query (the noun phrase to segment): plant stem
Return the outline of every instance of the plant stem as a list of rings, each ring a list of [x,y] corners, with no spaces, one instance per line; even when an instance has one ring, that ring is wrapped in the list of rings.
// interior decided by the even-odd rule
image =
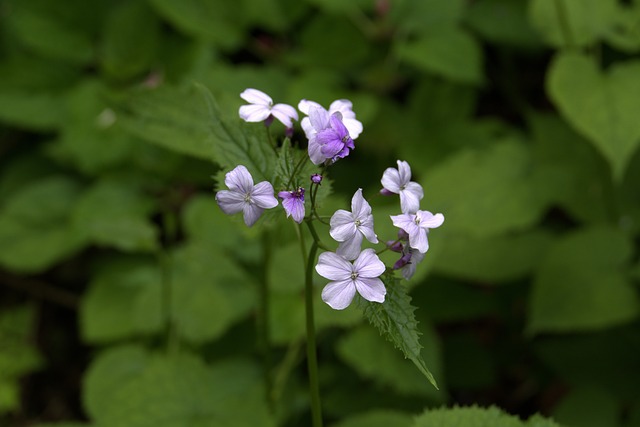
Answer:
[[[560,27],[564,41],[569,49],[572,49],[576,47],[573,37],[570,24],[568,19],[568,15],[566,7],[564,0],[555,0],[556,12],[558,16]]]
[[[273,393],[273,384],[271,368],[270,338],[269,333],[269,289],[268,282],[269,266],[271,259],[270,234],[267,229],[262,235],[262,249],[263,253],[259,280],[259,298],[256,316],[257,345],[262,359],[266,398],[270,408],[273,410],[275,405]]]

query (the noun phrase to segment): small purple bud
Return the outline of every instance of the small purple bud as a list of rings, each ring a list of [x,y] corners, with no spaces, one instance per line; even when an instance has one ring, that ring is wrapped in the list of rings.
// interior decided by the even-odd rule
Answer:
[[[269,115],[263,122],[266,127],[270,127],[274,120],[274,116],[273,115]]]
[[[388,248],[392,251],[400,253],[402,253],[404,246],[400,241],[387,241],[386,244]]]
[[[390,196],[395,195],[397,194],[390,191],[385,188],[384,188],[380,190],[380,194],[386,196]]]
[[[292,127],[287,127],[285,130],[285,136],[290,139],[293,137],[294,133],[294,128]]]
[[[407,241],[409,240],[409,234],[403,229],[399,229],[398,232],[398,240]]]
[[[311,181],[316,184],[320,185],[323,179],[323,176],[319,174],[316,173],[311,175]]]
[[[393,269],[396,270],[402,268],[411,262],[411,254],[412,253],[408,252],[404,254],[403,254],[399,260],[394,264]]]

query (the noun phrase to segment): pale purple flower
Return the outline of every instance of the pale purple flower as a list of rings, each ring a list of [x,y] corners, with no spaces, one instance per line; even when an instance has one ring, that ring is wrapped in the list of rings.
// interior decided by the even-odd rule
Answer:
[[[401,213],[414,213],[419,209],[420,201],[424,195],[422,187],[418,183],[411,181],[411,170],[409,164],[405,161],[397,160],[398,168],[387,168],[383,174],[381,181],[384,189],[380,191],[384,194],[400,194]]]
[[[373,243],[379,243],[373,228],[374,222],[369,203],[365,200],[362,194],[362,189],[358,189],[352,198],[351,205],[352,211],[350,212],[341,209],[336,211],[330,219],[330,234],[332,238],[340,243],[336,252],[340,255],[349,260],[355,259],[360,252],[363,236]]]
[[[225,175],[225,184],[230,190],[222,190],[217,193],[215,197],[218,204],[223,212],[227,214],[235,214],[243,211],[244,222],[250,227],[256,222],[264,210],[273,208],[279,204],[274,195],[274,190],[272,186],[269,182],[265,181],[259,183],[254,186],[253,179],[251,175],[245,166],[239,165]]]
[[[354,142],[342,121],[342,117],[340,112],[336,112],[331,115],[321,107],[310,106],[309,117],[308,117],[310,125],[314,130],[309,138],[308,152],[310,158],[314,164],[318,165],[327,162],[332,163],[347,156],[351,149],[355,148]]]
[[[333,101],[331,104],[328,111],[324,109],[321,105],[316,102],[304,99],[298,103],[298,109],[306,115],[310,116],[310,112],[313,106],[327,112],[327,117],[337,112],[341,113],[342,120],[352,139],[356,140],[363,130],[362,123],[356,119],[356,115],[352,109],[352,102],[345,99]],[[304,117],[301,122],[301,125],[306,135],[307,139],[311,140],[317,131],[315,127],[311,123],[309,117]]]
[[[248,122],[260,122],[264,121],[268,124],[270,123],[269,119],[274,117],[285,125],[287,129],[293,128],[293,124],[292,120],[298,120],[298,114],[294,107],[286,104],[277,104],[273,105],[273,101],[271,97],[263,92],[256,89],[249,88],[241,93],[240,97],[249,103],[249,105],[244,105],[239,108],[239,116],[244,120]]]
[[[409,246],[424,254],[429,248],[427,236],[428,230],[438,227],[444,223],[444,217],[441,213],[433,214],[431,212],[418,210],[415,214],[407,213],[391,217],[394,226],[401,228],[409,235]]]
[[[355,295],[356,291],[365,299],[369,301],[382,303],[385,299],[386,291],[385,287],[379,276],[385,272],[385,265],[378,257],[373,249],[369,248],[362,251],[353,263],[332,252],[325,252],[320,254],[318,262],[315,268],[319,275],[331,281],[322,290],[322,300],[334,309],[341,310],[349,306]]]
[[[304,188],[301,187],[294,191],[282,191],[278,193],[278,196],[283,199],[282,204],[287,214],[287,217],[291,216],[296,223],[301,223],[304,218],[305,214],[304,196],[305,192]]]
[[[394,264],[393,268],[394,270],[401,269],[403,277],[408,281],[415,273],[417,265],[424,259],[425,255],[416,249],[410,247],[406,247],[403,251],[400,259]]]

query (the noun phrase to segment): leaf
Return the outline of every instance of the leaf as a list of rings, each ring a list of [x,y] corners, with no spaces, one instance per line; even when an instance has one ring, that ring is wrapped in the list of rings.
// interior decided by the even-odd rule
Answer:
[[[435,33],[456,25],[460,20],[464,12],[466,4],[463,0],[452,0],[443,2],[438,0],[400,0],[391,3],[390,18],[401,28],[406,31],[420,33],[424,32]]]
[[[421,182],[425,192],[425,200],[422,209],[443,213],[446,219],[443,231],[459,232],[475,238],[480,238],[502,234],[509,231],[523,230],[536,222],[544,212],[549,200],[548,189],[539,187],[531,165],[531,153],[525,144],[515,138],[508,138],[494,143],[482,149],[469,148],[460,150],[430,170]]]
[[[562,48],[582,47],[591,45],[603,37],[615,23],[617,8],[617,0],[531,0],[529,8],[529,14],[532,25],[542,34],[548,43],[555,47]]]
[[[450,408],[429,409],[415,419],[413,427],[429,427],[433,426],[444,427],[536,427],[561,427],[553,421],[543,419],[536,415],[526,422],[521,421],[518,417],[510,415],[493,406],[486,408],[482,408],[477,406],[461,407],[456,407]]]
[[[413,416],[406,413],[379,409],[352,416],[342,420],[336,424],[332,424],[332,427],[410,427],[412,422]]]
[[[481,0],[470,4],[465,15],[465,22],[485,39],[493,43],[524,49],[541,48],[539,37],[529,23],[527,13],[527,2],[523,0]]]
[[[475,238],[463,234],[449,233],[441,243],[442,247],[433,259],[433,266],[434,272],[457,278],[495,284],[507,282],[526,276],[537,266],[552,240],[552,236],[548,233],[541,231],[534,231],[522,234],[513,234],[493,236],[484,238]]]
[[[65,118],[65,110],[60,108],[63,98],[58,93],[34,92],[23,90],[10,89],[5,91],[0,92],[0,121],[17,127],[42,131],[54,130],[60,127]]]
[[[165,324],[166,317],[163,306],[163,285],[161,273],[156,265],[145,260],[130,258],[119,258],[104,264],[92,279],[80,305],[80,325],[83,339],[91,343],[105,343],[145,335],[158,334]]]
[[[553,412],[553,418],[564,424],[570,426],[592,427],[609,426],[613,426],[617,425],[620,410],[620,406],[614,397],[605,391],[597,388],[577,388],[570,391],[568,395],[562,399]]]
[[[87,242],[75,232],[70,222],[71,211],[80,193],[79,183],[63,175],[50,175],[45,178],[32,182],[14,193],[6,202],[0,211],[0,239],[3,243],[0,247],[0,264],[10,269],[25,272],[39,272],[59,262],[76,252]]]
[[[365,316],[379,331],[382,336],[390,342],[415,364],[419,371],[424,374],[434,387],[438,388],[435,379],[427,367],[420,353],[422,347],[419,341],[419,332],[414,313],[416,308],[410,304],[411,298],[406,292],[406,288],[401,284],[400,280],[387,274],[383,279],[387,290],[387,294],[384,303],[374,303],[359,299],[360,306]]]
[[[259,370],[251,363],[240,359],[218,362],[212,367],[207,366],[195,356],[185,352],[172,356],[150,353],[139,347],[130,346],[112,348],[95,360],[85,377],[84,404],[95,424],[106,426],[149,427],[170,427],[178,425],[190,425],[202,427],[241,427],[250,425],[275,426],[263,398],[263,388],[260,382]]]
[[[630,61],[614,65],[604,75],[592,59],[578,53],[563,53],[557,55],[549,69],[547,77],[547,92],[562,114],[578,131],[589,139],[600,151],[611,165],[613,176],[617,181],[621,181],[624,171],[640,142],[640,124],[634,112],[640,109],[640,81],[637,77],[640,73],[640,61]]]
[[[123,251],[153,251],[158,248],[157,229],[148,218],[154,209],[154,201],[146,197],[128,183],[104,179],[95,184],[82,195],[74,209],[72,220],[75,228],[81,236],[99,245],[110,246],[117,248]]]
[[[581,230],[570,234],[558,241],[550,248],[535,277],[529,307],[528,331],[533,332],[560,332],[597,330],[621,324],[635,319],[640,311],[640,305],[634,288],[628,280],[624,267],[632,252],[632,246],[627,236],[614,229],[602,227]]]
[[[482,69],[483,65],[482,50],[474,38],[464,30],[455,28],[448,28],[438,32],[427,34],[414,41],[409,41],[397,46],[397,54],[400,59],[427,72],[435,74],[451,81],[475,85],[479,85],[484,81]]]
[[[121,4],[112,8],[107,18],[103,37],[101,63],[102,67],[107,75],[119,79],[130,79],[142,73],[148,72],[154,59],[159,44],[160,28],[160,23],[157,17],[146,3],[141,1],[136,1]]]

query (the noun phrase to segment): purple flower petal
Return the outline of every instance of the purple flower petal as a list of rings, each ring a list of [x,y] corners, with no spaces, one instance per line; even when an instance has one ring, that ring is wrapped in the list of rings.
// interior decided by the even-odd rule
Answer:
[[[348,260],[353,260],[357,258],[360,253],[363,237],[362,233],[355,232],[351,236],[340,243],[338,249],[337,247],[336,253],[341,256]]]
[[[356,225],[352,214],[345,210],[340,209],[334,213],[330,220],[330,234],[333,239],[339,242],[342,242],[348,239],[356,233]]]
[[[355,281],[355,287],[358,293],[365,299],[369,301],[374,302],[382,303],[385,301],[386,289],[382,281],[378,278],[359,277]]]
[[[400,192],[401,182],[399,173],[397,169],[393,168],[388,168],[384,171],[381,183],[384,189],[392,193],[397,194]]]
[[[246,203],[243,208],[243,218],[246,225],[250,227],[258,220],[264,209],[260,207],[253,204]]]
[[[235,191],[247,194],[250,194],[253,190],[253,179],[251,175],[245,166],[239,165],[225,175],[225,184],[231,191]]]
[[[338,310],[342,310],[349,306],[356,292],[356,288],[352,280],[347,280],[331,282],[325,286],[321,294],[322,300],[332,308]]]
[[[243,211],[244,206],[246,202],[242,194],[235,192],[224,190],[222,190],[217,193],[215,198],[219,206],[224,213],[229,215],[238,213]]]
[[[274,191],[273,187],[270,182],[265,181],[259,182],[261,183],[256,184],[252,192],[251,198],[253,203],[260,207],[264,209],[268,209],[273,208],[278,205],[278,202],[274,195]]]
[[[318,262],[315,268],[318,274],[323,277],[330,280],[345,280],[350,279],[353,271],[353,267],[352,264],[340,256],[332,252],[322,252],[319,257]]]
[[[435,214],[435,215],[428,211],[418,211],[416,214],[419,221],[419,226],[422,228],[436,228],[442,225],[444,221],[444,217],[441,213]]]
[[[424,193],[422,187],[418,184],[414,182],[410,182],[406,184],[404,189],[400,191],[400,200],[401,208],[402,212],[407,213],[414,213],[418,211],[420,206],[420,201],[423,197]]]
[[[273,103],[272,99],[265,93],[259,90],[251,88],[247,88],[240,95],[241,98],[248,102],[252,104],[256,104],[260,105],[269,106]]]
[[[298,120],[298,115],[296,110],[292,106],[285,104],[275,104],[271,109],[271,114],[288,128],[293,126],[292,120]]]
[[[369,278],[377,277],[384,273],[386,267],[372,248],[364,249],[354,262],[354,269],[360,278],[364,277]]]
[[[239,110],[239,117],[248,122],[261,122],[267,119],[271,114],[270,108],[260,105],[251,104],[241,106]]]
[[[371,207],[368,202],[364,198],[360,187],[354,194],[351,201],[351,206],[352,212],[354,217],[362,220],[367,216],[371,215]]]
[[[429,246],[427,236],[427,230],[419,227],[414,227],[416,228],[409,232],[409,241],[410,247],[416,249],[422,253],[428,252]]]

